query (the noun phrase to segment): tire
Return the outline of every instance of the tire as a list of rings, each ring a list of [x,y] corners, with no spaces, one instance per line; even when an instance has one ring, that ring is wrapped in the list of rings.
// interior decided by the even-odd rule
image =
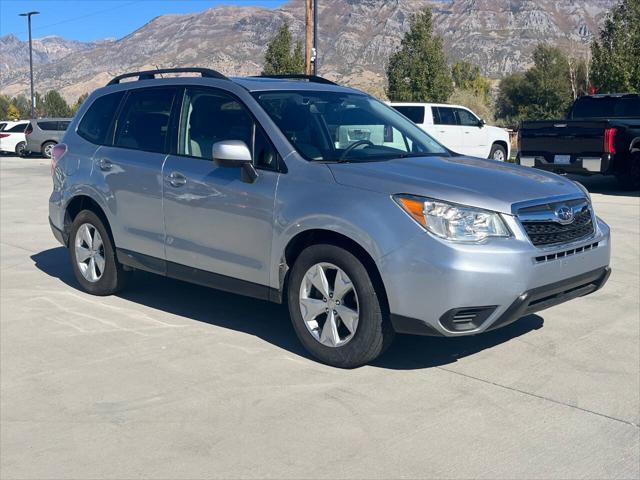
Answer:
[[[489,159],[506,162],[508,160],[507,156],[507,152],[505,148],[502,146],[498,144],[493,144],[492,148],[491,149]]]
[[[621,169],[616,175],[618,181],[621,187],[625,190],[640,190],[640,152],[635,152],[631,154],[631,156],[626,158],[626,160]]]
[[[56,144],[56,142],[49,141],[44,143],[41,148],[41,152],[44,157],[50,159],[52,155],[52,150],[53,148]]]
[[[23,157],[24,154],[23,153],[25,150],[26,146],[26,142],[22,141],[23,142],[20,142],[16,145],[15,150],[16,155],[20,157]]]
[[[111,295],[121,290],[125,287],[130,272],[124,270],[121,264],[117,261],[112,240],[105,226],[101,220],[93,211],[83,210],[75,218],[72,225],[69,240],[69,253],[75,277],[85,291],[94,295],[103,296]],[[80,263],[86,265],[90,272],[91,259],[86,259],[83,263],[78,256],[91,250],[91,246],[83,235],[86,231],[84,227],[88,228],[91,237],[94,242],[94,247],[98,247],[98,243],[102,244],[102,248],[96,248],[93,261],[98,268],[94,271],[100,274],[93,281],[87,277],[87,270],[81,267]],[[96,231],[99,235],[101,243],[95,235]],[[97,259],[102,254],[103,262]],[[102,262],[103,268],[99,268]],[[84,274],[81,268],[85,270]]]
[[[369,363],[383,353],[393,340],[394,332],[387,314],[384,310],[371,279],[365,267],[354,255],[343,249],[334,245],[322,244],[308,247],[299,256],[291,270],[287,289],[289,310],[294,329],[300,341],[310,354],[323,363],[340,368],[354,368]],[[314,287],[309,287],[308,275],[320,266],[324,269],[330,291],[336,294],[336,299],[328,298],[323,313],[323,296],[320,291]],[[328,341],[331,345],[326,344],[328,338],[332,338],[329,333],[325,339],[325,329],[330,315],[327,304],[341,314],[332,317],[337,325],[335,332],[342,343]],[[322,312],[310,324],[317,323],[317,329],[312,330],[303,316],[303,302],[314,302],[313,308]],[[341,315],[348,318],[343,312],[358,311],[356,326],[351,330],[346,327],[350,322],[343,321]],[[345,285],[343,273],[346,274],[350,287],[340,289],[337,280],[339,274],[343,280],[341,286]],[[338,290],[349,292],[341,297],[343,302],[338,301]],[[307,308],[305,314],[308,321],[312,316]],[[334,268],[335,272],[332,280],[331,274]]]

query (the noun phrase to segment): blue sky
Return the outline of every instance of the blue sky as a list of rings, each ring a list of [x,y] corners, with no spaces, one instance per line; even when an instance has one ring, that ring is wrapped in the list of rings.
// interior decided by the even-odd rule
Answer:
[[[184,13],[199,12],[218,5],[250,5],[274,8],[283,4],[285,0],[72,0],[0,0],[0,36],[12,33],[22,40],[28,39],[26,18],[17,16],[20,12],[39,11],[40,15],[34,16],[32,25],[34,38],[52,35],[57,35],[72,39],[85,41],[106,38],[120,38],[143,25],[156,16],[169,13]]]

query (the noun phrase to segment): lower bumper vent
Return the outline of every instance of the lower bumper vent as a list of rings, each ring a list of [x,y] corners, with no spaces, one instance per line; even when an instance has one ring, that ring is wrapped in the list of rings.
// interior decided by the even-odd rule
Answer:
[[[495,306],[486,306],[482,307],[468,307],[453,309],[447,312],[440,318],[440,322],[443,327],[449,331],[458,332],[473,330],[478,328],[490,317],[497,307]]]

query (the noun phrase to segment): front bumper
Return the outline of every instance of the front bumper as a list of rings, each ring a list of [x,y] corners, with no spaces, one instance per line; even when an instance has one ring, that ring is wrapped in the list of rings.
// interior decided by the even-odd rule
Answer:
[[[547,248],[535,248],[516,225],[509,225],[515,237],[507,239],[497,239],[482,245],[454,244],[438,240],[425,233],[414,238],[405,246],[383,257],[378,263],[387,293],[392,321],[396,332],[403,333],[446,336],[455,336],[475,334],[504,326],[524,316],[596,291],[604,285],[609,276],[610,248],[610,234],[608,226],[598,218],[596,232],[593,236],[570,244]]]

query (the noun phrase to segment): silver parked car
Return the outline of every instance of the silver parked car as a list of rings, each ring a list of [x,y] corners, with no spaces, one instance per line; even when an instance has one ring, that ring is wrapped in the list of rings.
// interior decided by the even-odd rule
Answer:
[[[51,158],[51,153],[54,145],[58,144],[61,140],[66,130],[71,122],[71,118],[40,118],[31,120],[25,131],[26,143],[26,148],[22,151],[22,155],[27,155],[30,153],[38,153],[47,158]]]
[[[132,270],[138,269],[275,302],[287,302],[295,332],[308,351],[321,361],[340,367],[354,367],[370,362],[384,351],[396,332],[453,337],[476,334],[507,325],[528,314],[599,290],[609,277],[610,242],[608,226],[595,215],[588,192],[578,184],[556,175],[500,162],[465,157],[450,152],[399,113],[370,96],[317,77],[275,78],[229,78],[209,69],[182,69],[123,74],[92,94],[79,111],[61,143],[52,149],[53,192],[50,198],[50,222],[54,236],[68,248],[75,275],[82,288],[95,295],[110,295],[123,288]],[[153,78],[156,73],[199,72],[202,77]],[[129,76],[138,81],[119,82]]]

